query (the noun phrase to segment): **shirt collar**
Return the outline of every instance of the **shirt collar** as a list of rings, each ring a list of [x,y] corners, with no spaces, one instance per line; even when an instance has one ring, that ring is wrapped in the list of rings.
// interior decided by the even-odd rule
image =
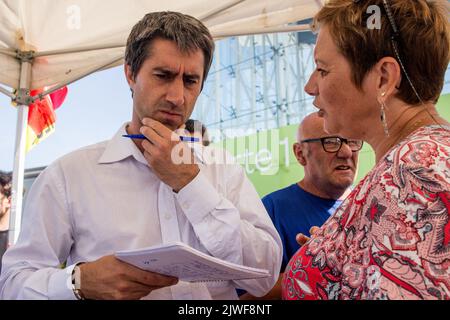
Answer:
[[[121,136],[127,134],[126,129],[129,123],[124,123],[111,140],[108,141],[105,149],[102,155],[98,161],[101,164],[118,162],[127,158],[130,156],[136,158],[134,159],[143,164],[148,165],[146,160],[142,153],[134,143],[132,139],[126,138]]]

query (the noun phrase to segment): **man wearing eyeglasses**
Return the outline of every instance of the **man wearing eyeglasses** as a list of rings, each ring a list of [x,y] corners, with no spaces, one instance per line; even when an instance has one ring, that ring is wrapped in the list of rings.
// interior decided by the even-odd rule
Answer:
[[[342,138],[336,135],[326,133],[323,128],[324,119],[313,113],[304,118],[298,129],[297,141],[293,146],[293,150],[299,164],[304,167],[304,179],[288,187],[274,192],[266,196],[262,200],[283,242],[283,257],[279,280],[274,287],[263,299],[281,299],[281,280],[286,266],[292,256],[300,247],[295,238],[299,233],[309,237],[311,228],[315,226],[321,226],[335,211],[350,192],[350,188],[354,180],[357,168],[358,154],[363,145],[363,141]],[[253,299],[252,295],[244,294],[240,299]]]
[[[5,173],[7,172],[0,171],[0,273],[1,271],[1,262],[3,255],[6,250],[8,246],[9,215],[11,202],[11,174]]]

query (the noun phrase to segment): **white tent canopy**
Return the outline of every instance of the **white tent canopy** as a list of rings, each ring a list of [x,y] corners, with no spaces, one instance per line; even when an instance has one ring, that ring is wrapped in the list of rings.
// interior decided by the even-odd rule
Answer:
[[[95,0],[40,0],[36,1],[24,0],[2,0],[0,4],[0,19],[1,23],[0,36],[0,83],[18,89],[20,72],[20,61],[15,58],[15,50],[28,51],[35,51],[37,56],[33,64],[33,71],[31,77],[31,89],[63,83],[101,67],[118,65],[123,55],[125,42],[132,26],[148,12],[166,10],[179,11],[200,18],[210,29],[215,38],[224,37],[241,34],[266,33],[286,28],[287,23],[299,21],[312,16],[319,9],[320,1],[312,0],[239,0],[219,1],[191,0],[187,1],[173,0],[158,1],[154,0],[111,0],[107,1]],[[87,48],[97,48],[96,50],[82,51]],[[71,53],[58,53],[62,51]]]
[[[10,91],[0,85],[0,92],[8,95],[19,104],[13,177],[13,194],[10,229],[15,242],[20,226],[24,164],[25,132],[29,100],[29,90],[51,85],[54,89],[68,84],[93,72],[122,64],[126,40],[133,25],[148,12],[168,10],[186,13],[198,18],[207,25],[216,39],[237,35],[303,30],[309,26],[287,24],[312,17],[322,4],[323,0],[191,0],[187,1],[175,0],[157,1],[153,0],[0,0],[0,83],[14,90]]]

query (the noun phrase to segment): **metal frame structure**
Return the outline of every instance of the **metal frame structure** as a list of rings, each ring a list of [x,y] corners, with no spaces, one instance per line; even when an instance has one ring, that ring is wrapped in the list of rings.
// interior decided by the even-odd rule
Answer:
[[[214,141],[221,139],[245,135],[255,132],[298,123],[308,114],[314,110],[312,99],[304,92],[304,88],[314,67],[314,60],[313,55],[314,45],[299,42],[296,32],[235,37],[217,42],[217,46],[214,62],[202,93],[198,100],[194,113],[192,117],[203,122],[212,133]]]
[[[316,110],[312,104],[313,99],[305,93],[304,88],[310,75],[315,67],[313,51],[315,45],[298,42],[297,32],[272,34],[253,35],[229,38],[216,43],[216,51],[213,64],[201,95],[198,101],[192,117],[203,122],[209,128],[211,141],[217,141],[293,124],[298,124],[308,114]],[[450,84],[450,66],[448,67],[445,87]]]

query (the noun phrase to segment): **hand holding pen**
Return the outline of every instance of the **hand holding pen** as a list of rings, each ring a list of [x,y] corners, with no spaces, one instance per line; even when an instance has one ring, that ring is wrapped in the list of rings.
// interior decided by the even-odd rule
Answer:
[[[173,139],[174,132],[158,121],[150,118],[145,118],[141,121],[143,125],[140,129],[141,134],[137,135],[126,135],[127,138],[142,139],[143,154],[149,165],[154,171],[159,178],[177,192],[194,179],[200,171],[198,166],[195,162],[192,150],[189,146],[179,141],[200,141],[199,138],[180,136],[179,140]]]

